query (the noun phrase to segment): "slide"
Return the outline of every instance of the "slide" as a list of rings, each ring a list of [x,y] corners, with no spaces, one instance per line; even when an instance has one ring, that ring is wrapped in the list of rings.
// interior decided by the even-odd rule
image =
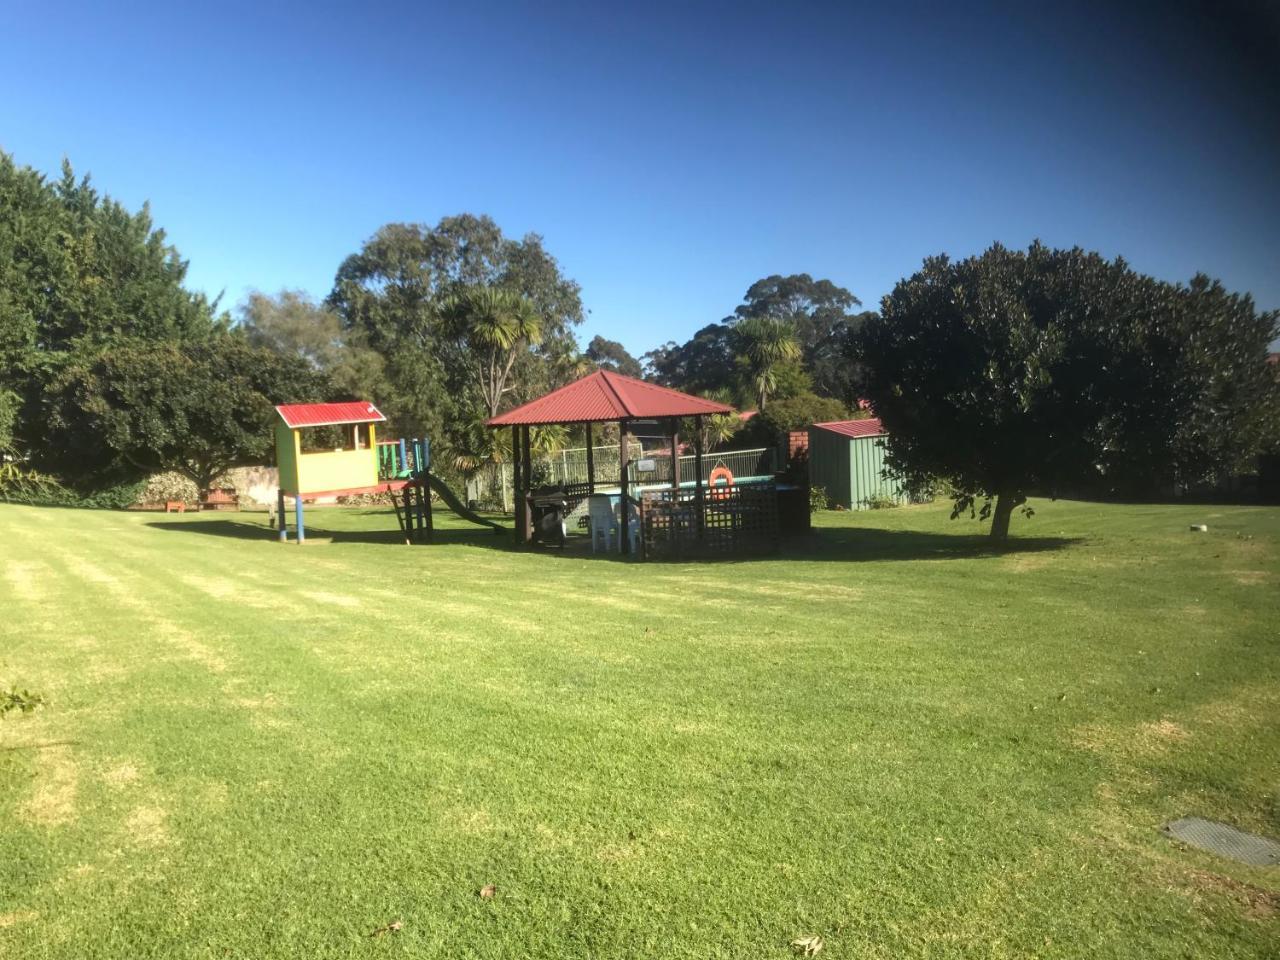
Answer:
[[[496,533],[511,533],[510,528],[505,527],[494,521],[480,516],[466,507],[444,482],[428,472],[427,479],[431,490],[437,494],[450,510],[469,522],[493,528]]]

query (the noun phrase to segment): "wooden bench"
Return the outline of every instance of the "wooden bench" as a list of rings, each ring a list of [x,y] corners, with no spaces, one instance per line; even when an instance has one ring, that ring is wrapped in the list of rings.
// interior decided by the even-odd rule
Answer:
[[[233,488],[210,489],[205,499],[201,500],[199,504],[199,510],[234,510],[239,511],[240,507],[239,497]]]
[[[174,512],[185,513],[186,505],[185,501],[179,500],[165,500],[165,512],[168,513]]]

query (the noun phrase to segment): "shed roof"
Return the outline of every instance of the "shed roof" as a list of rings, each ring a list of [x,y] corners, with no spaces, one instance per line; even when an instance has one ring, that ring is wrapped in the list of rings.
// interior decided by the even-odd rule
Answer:
[[[865,418],[863,419],[817,423],[812,426],[846,437],[857,438],[880,436],[887,434],[879,418]]]
[[[385,422],[386,418],[374,405],[365,401],[300,404],[285,404],[276,406],[276,410],[287,426],[293,429],[318,426],[380,422]]]
[[[530,402],[489,420],[488,426],[537,425],[648,419],[732,413],[729,406],[606,370],[599,370]]]

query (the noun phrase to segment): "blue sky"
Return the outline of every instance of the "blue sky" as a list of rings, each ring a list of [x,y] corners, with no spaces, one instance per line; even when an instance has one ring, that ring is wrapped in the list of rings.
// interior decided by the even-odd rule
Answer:
[[[602,332],[638,353],[728,315],[751,282],[770,273],[810,272],[848,287],[870,307],[929,253],[973,254],[994,241],[1023,246],[1033,238],[1124,255],[1139,269],[1172,280],[1204,270],[1270,308],[1280,307],[1280,77],[1271,54],[1277,23],[1165,4],[1117,17],[1100,6],[1050,14],[1009,3],[976,15],[967,5],[894,5],[892,11],[839,4],[325,5],[8,5],[0,41],[0,149],[51,173],[64,156],[130,207],[149,199],[156,220],[191,263],[190,284],[235,304],[251,289],[301,288],[325,296],[338,264],[385,221],[434,221],[460,211],[491,214],[510,236],[539,231],[566,273],[580,282],[589,315],[580,339]]]

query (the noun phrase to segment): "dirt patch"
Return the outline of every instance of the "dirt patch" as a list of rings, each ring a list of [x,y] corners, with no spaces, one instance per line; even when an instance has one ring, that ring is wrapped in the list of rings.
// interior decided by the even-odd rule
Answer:
[[[355,608],[360,606],[361,602],[357,597],[320,591],[302,591],[302,595],[315,602],[325,604],[347,608]]]
[[[1037,553],[1021,553],[1006,558],[1005,565],[1011,571],[1017,573],[1025,573],[1037,571],[1048,567],[1054,559],[1048,555]]]
[[[1087,725],[1079,727],[1072,731],[1071,738],[1075,745],[1094,752],[1135,756],[1150,756],[1164,752],[1172,745],[1190,740],[1192,734],[1182,725],[1167,718],[1141,724],[1134,728],[1120,728],[1101,725]]]
[[[1143,724],[1140,728],[1140,735],[1145,740],[1153,742],[1178,742],[1190,739],[1190,735],[1186,728],[1166,718],[1152,723]]]
[[[102,778],[108,785],[119,788],[135,782],[139,779],[140,774],[136,766],[131,763],[124,763],[104,773]]]
[[[31,910],[19,910],[5,913],[0,913],[0,929],[11,927],[23,923],[27,923],[39,919],[39,913]]]
[[[17,596],[30,602],[38,602],[45,596],[41,583],[50,577],[51,571],[47,565],[37,561],[15,561],[4,565],[5,578]]]
[[[43,826],[57,826],[65,824],[75,819],[75,806],[79,777],[78,767],[69,746],[59,745],[42,752],[35,785],[32,794],[21,806],[22,816],[29,822]]]
[[[1195,899],[1199,899],[1197,894],[1205,892],[1225,897],[1239,907],[1246,918],[1261,921],[1275,917],[1280,910],[1280,893],[1262,888],[1227,876],[1206,871],[1190,871],[1185,876],[1185,884]]]
[[[1258,570],[1237,570],[1230,572],[1236,583],[1246,586],[1259,586],[1264,585],[1272,580],[1272,575],[1266,571]]]
[[[144,805],[135,808],[126,820],[125,827],[133,842],[145,846],[156,846],[165,844],[170,840],[166,823],[168,814],[163,808],[153,805]]]

